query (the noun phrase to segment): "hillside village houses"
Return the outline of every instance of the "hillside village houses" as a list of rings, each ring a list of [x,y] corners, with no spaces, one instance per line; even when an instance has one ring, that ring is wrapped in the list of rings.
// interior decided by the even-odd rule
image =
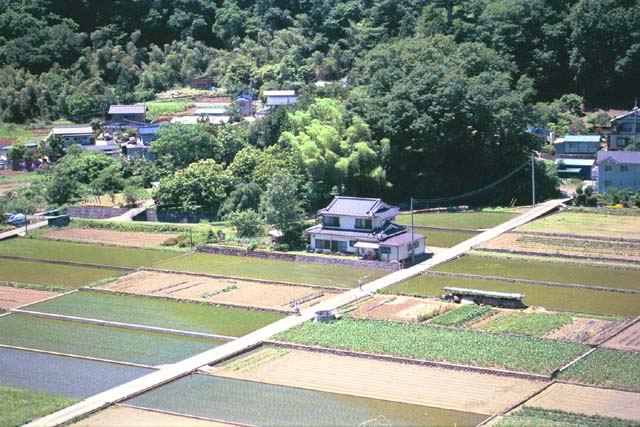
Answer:
[[[599,193],[603,193],[610,189],[629,189],[633,192],[640,191],[640,152],[628,151],[600,151],[595,162],[592,174],[597,181],[595,188]]]
[[[638,123],[640,120],[640,109],[636,106],[629,112],[621,115],[611,120],[611,128],[609,136],[609,150],[624,150],[627,144],[633,143],[635,138],[637,138],[640,124]],[[637,149],[635,146],[633,150]]]
[[[330,252],[353,253],[364,259],[374,259],[384,261],[402,261],[416,255],[425,254],[425,236],[420,234],[412,234],[407,227],[400,225],[395,222],[396,217],[399,213],[399,207],[389,205],[378,198],[364,198],[336,196],[326,208],[320,210],[316,213],[321,216],[322,222],[304,230],[310,237],[310,249],[316,252]]]

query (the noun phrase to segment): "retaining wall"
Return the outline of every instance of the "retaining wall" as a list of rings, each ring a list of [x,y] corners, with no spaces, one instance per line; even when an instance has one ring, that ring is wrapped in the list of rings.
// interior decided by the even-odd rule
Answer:
[[[261,251],[259,250],[253,251],[249,251],[242,249],[217,246],[198,246],[196,249],[197,252],[234,256],[244,256],[256,258],[295,262],[303,262],[327,265],[332,265],[362,268],[372,268],[384,270],[396,271],[402,268],[401,264],[397,262],[367,261],[363,260],[337,258],[308,255]]]
[[[173,210],[146,209],[148,210],[137,215],[132,219],[136,221],[163,222],[174,223],[192,223],[196,224],[201,222],[201,220],[213,221],[216,220],[215,216],[207,212],[199,211],[192,213]]]
[[[113,208],[98,206],[70,206],[67,208],[67,212],[70,217],[84,218],[91,219],[106,219],[119,216],[125,214],[130,209],[124,208]]]

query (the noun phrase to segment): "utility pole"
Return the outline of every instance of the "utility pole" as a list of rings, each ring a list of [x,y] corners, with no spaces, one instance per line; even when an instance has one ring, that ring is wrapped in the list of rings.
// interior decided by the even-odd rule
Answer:
[[[634,101],[634,107],[633,111],[634,117],[634,151],[637,151],[637,127],[638,125],[637,121],[638,113],[637,96]]]
[[[190,242],[190,248],[192,252],[193,250],[193,246],[192,231],[192,227],[189,228]]]
[[[415,263],[415,257],[414,236],[414,199],[412,196],[410,199],[411,221],[411,245],[412,265],[416,264]]]
[[[536,205],[535,192],[535,163],[534,154],[532,151],[531,156],[531,160],[532,188],[532,207],[534,207],[534,209]]]

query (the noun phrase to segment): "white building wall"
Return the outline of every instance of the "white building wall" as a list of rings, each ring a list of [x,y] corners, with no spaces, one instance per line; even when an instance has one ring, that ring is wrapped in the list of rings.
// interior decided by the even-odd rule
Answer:
[[[267,103],[266,101],[267,106],[271,106],[284,105],[293,104],[297,102],[297,96],[268,96],[267,99]]]
[[[609,188],[617,189],[619,190],[628,188],[635,192],[640,189],[640,165],[623,165],[613,162],[603,162],[598,167],[598,193],[604,193]],[[622,170],[624,166],[628,167],[626,171]]]

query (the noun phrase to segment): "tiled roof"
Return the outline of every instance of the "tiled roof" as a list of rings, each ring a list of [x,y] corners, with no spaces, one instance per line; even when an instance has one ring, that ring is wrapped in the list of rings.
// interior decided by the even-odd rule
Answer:
[[[393,217],[399,213],[399,208],[388,205],[378,198],[362,198],[352,197],[336,196],[327,207],[318,211],[318,214],[341,215],[361,217],[373,217],[375,216],[384,218]]]
[[[111,105],[108,114],[144,114],[146,111],[146,105]]]
[[[318,224],[308,228],[304,231],[308,234],[317,234],[347,237],[353,237],[361,240],[381,242],[401,234],[406,234],[408,229],[404,226],[390,222],[386,222],[383,227],[368,231],[363,231],[328,228],[323,226],[323,224]]]
[[[597,156],[596,165],[608,159],[610,159],[618,163],[625,164],[640,164],[640,152],[636,151],[600,151]]]
[[[623,118],[636,115],[636,116],[640,116],[640,109],[636,107],[630,111],[614,118],[610,120],[613,122]]]
[[[407,232],[391,237],[385,240],[380,242],[380,246],[386,246],[397,247],[409,244],[412,240],[412,235],[408,230]],[[414,233],[413,237],[413,241],[417,241],[420,240],[425,239],[425,235]]]

